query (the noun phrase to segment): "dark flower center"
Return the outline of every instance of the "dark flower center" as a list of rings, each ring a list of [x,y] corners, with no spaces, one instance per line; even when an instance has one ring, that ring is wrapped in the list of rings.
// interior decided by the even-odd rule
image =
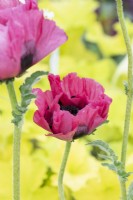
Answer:
[[[88,134],[89,130],[88,132],[88,129],[86,125],[80,125],[77,130],[74,136],[73,135],[73,139],[77,139]]]
[[[79,108],[75,107],[77,106],[71,105],[67,105],[65,106],[61,104],[63,103],[59,103],[60,107],[61,110],[65,110],[68,111],[75,116],[78,112],[79,110]]]
[[[33,61],[33,54],[31,53],[27,54],[29,55],[25,55],[21,57],[21,73],[22,73],[27,70],[31,65],[32,67]]]

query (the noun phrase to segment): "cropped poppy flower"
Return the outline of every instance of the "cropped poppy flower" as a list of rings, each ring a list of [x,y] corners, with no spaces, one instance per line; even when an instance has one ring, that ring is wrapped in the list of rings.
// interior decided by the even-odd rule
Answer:
[[[54,50],[66,41],[67,37],[63,30],[56,26],[55,22],[51,20],[45,19],[43,12],[38,9],[37,4],[35,0],[26,0],[26,4],[23,4],[16,0],[12,1],[7,1],[1,1],[4,2],[0,8],[0,64],[0,80],[3,80],[21,75],[24,72],[30,67],[45,57]]]
[[[5,10],[5,8],[14,7],[22,3],[18,0],[3,0],[5,1],[1,0],[0,1],[0,9],[4,8]]]
[[[34,112],[34,117],[33,119],[35,123],[44,129],[50,132],[47,136],[52,136],[58,138],[62,140],[71,141],[77,138],[90,134],[95,131],[97,127],[106,121],[108,115],[109,107],[112,101],[111,98],[104,94],[104,88],[98,83],[92,79],[86,78],[80,78],[74,73],[70,73],[61,81],[59,76],[50,74],[49,73],[48,78],[50,83],[51,89],[44,92],[39,89],[34,89],[33,92],[37,97],[35,102],[38,108],[38,110]]]

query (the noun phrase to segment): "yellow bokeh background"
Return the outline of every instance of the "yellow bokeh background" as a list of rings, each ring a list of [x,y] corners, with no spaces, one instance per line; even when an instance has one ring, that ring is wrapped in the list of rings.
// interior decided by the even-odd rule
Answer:
[[[73,143],[68,161],[64,178],[64,186],[67,200],[116,200],[120,199],[120,188],[118,178],[116,174],[101,165],[101,161],[96,158],[92,153],[92,147],[86,145],[88,141],[92,141],[98,139],[104,140],[112,147],[120,158],[125,110],[126,98],[123,82],[126,78],[126,69],[117,75],[117,73],[120,63],[117,62],[115,58],[121,55],[125,58],[126,51],[124,42],[119,24],[115,23],[114,28],[118,34],[111,36],[105,34],[101,25],[96,16],[95,10],[99,5],[98,1],[90,0],[57,0],[53,1],[47,0],[40,0],[39,5],[41,9],[47,9],[54,13],[54,19],[58,25],[64,29],[68,36],[68,41],[59,48],[59,73],[62,77],[71,72],[77,72],[78,76],[92,78],[101,83],[104,87],[106,92],[113,100],[109,114],[109,123],[98,128],[94,135],[88,136],[82,139],[77,140]],[[36,109],[33,101],[32,101],[26,114],[24,124],[22,135],[21,152],[21,200],[59,200],[58,195],[57,182],[59,169],[65,145],[65,142],[54,138],[45,136],[46,131],[42,129],[33,123],[33,114]],[[0,175],[0,200],[10,200],[12,195],[12,150],[13,128],[10,104],[6,87],[3,83],[0,87]],[[50,71],[49,62],[51,55],[29,69],[23,77],[16,78],[15,83],[18,99],[20,99],[19,86],[24,82],[25,78],[35,71],[39,70]],[[130,133],[127,154],[127,162],[126,167],[127,171],[133,171],[133,112],[132,110]],[[35,85],[45,91],[49,88],[49,84],[46,76]],[[126,21],[131,38],[133,35],[133,24],[128,18]],[[132,182],[133,174],[128,179],[127,186]],[[96,51],[91,49],[93,43],[98,50]],[[84,46],[83,37],[87,43],[88,47]],[[99,57],[98,51],[103,55]]]

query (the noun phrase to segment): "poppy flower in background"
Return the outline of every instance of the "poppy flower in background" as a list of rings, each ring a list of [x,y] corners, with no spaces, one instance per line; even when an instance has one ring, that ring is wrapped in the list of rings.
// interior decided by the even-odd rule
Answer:
[[[0,9],[2,9],[3,7],[3,9],[11,7],[14,7],[22,3],[18,0],[9,0],[11,1],[7,0],[0,0]]]
[[[47,136],[52,136],[62,140],[71,141],[80,137],[90,134],[95,131],[97,127],[106,121],[108,115],[109,107],[112,101],[111,98],[104,94],[104,88],[98,83],[92,79],[86,78],[79,78],[75,73],[71,73],[64,77],[62,81],[58,75],[49,74],[48,77],[50,83],[51,89],[44,92],[39,89],[34,89],[33,92],[37,97],[35,103],[39,109],[34,113],[34,117],[33,119],[35,123],[44,129],[50,132]]]
[[[0,37],[1,35],[0,44],[0,80],[3,80],[21,75],[25,71],[31,66],[35,64],[46,56],[66,41],[67,37],[64,31],[58,27],[56,25],[54,21],[44,18],[43,11],[40,11],[35,0],[26,0],[26,3],[24,4],[16,0],[11,1],[5,0],[7,1],[0,1]]]
[[[97,1],[99,4],[99,6],[96,11],[97,15],[97,19],[101,24],[105,33],[106,34],[112,36],[116,35],[117,33],[114,29],[114,25],[118,20],[116,8],[116,2],[113,0],[97,0]],[[123,0],[124,6],[124,12],[125,16],[129,18],[132,22],[133,20],[133,0]]]

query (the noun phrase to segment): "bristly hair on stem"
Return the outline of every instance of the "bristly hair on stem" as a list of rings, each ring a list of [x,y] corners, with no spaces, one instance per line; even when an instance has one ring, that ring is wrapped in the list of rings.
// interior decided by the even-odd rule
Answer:
[[[123,167],[125,170],[126,160],[127,149],[128,141],[128,137],[130,124],[131,110],[132,104],[132,100],[133,92],[132,94],[133,88],[132,79],[133,61],[133,57],[131,45],[130,39],[128,33],[126,26],[125,19],[124,20],[123,2],[122,0],[116,0],[117,10],[119,20],[123,34],[124,39],[127,50],[128,60],[128,72],[127,89],[127,101],[126,106],[125,119],[123,135],[122,147],[121,154],[121,162],[123,163]],[[127,200],[126,189],[126,187],[125,182],[121,181],[120,180],[122,196],[122,200]]]

